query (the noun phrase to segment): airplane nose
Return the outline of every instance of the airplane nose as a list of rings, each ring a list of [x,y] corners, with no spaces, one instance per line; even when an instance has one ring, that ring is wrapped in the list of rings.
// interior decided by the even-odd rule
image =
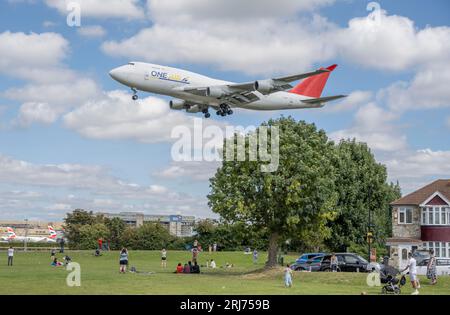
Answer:
[[[109,73],[110,76],[115,80],[121,83],[125,83],[127,80],[128,75],[126,71],[123,67],[117,67],[119,68],[112,69]]]

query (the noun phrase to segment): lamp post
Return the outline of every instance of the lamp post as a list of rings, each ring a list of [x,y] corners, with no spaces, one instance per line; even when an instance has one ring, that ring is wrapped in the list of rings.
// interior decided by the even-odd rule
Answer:
[[[25,253],[27,250],[27,245],[28,229],[28,219],[25,219],[25,233],[24,248]]]

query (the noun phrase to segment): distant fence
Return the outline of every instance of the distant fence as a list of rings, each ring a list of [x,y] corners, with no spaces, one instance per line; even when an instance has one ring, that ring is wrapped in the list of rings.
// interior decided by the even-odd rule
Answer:
[[[59,247],[27,247],[27,251],[50,251],[54,249],[58,251],[57,252],[59,251]],[[25,247],[19,247],[13,246],[14,250],[17,251],[25,251]],[[0,247],[0,251],[6,251],[11,247]],[[69,250],[69,248],[65,247],[64,250]]]

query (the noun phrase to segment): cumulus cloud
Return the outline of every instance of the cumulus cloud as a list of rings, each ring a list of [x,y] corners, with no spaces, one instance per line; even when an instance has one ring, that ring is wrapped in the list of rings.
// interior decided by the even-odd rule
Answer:
[[[13,33],[8,30],[0,34],[0,73],[10,76],[33,80],[36,78],[35,73],[38,72],[42,75],[42,71],[55,68],[61,66],[62,62],[66,57],[69,51],[69,43],[62,35],[55,33],[44,33],[38,34],[34,33],[26,34],[22,32]]]
[[[59,34],[53,33],[30,34],[20,33],[12,33],[8,31],[0,34],[0,74],[25,80],[25,86],[11,88],[1,93],[3,97],[13,100],[23,102],[17,119],[22,126],[29,125],[33,123],[43,123],[47,124],[53,122],[63,113],[82,104],[89,99],[95,98],[98,93],[99,88],[95,81],[80,74],[65,66],[64,61],[68,56],[70,49],[68,41]]]
[[[353,126],[347,129],[336,131],[330,134],[330,136],[333,140],[338,141],[341,139],[350,139],[355,138],[359,141],[367,142],[372,149],[383,151],[393,151],[402,150],[407,147],[407,141],[406,136],[402,135],[392,122],[396,120],[397,116],[390,112],[373,103],[369,103],[359,109],[355,115]]]
[[[84,26],[77,29],[78,34],[84,37],[94,38],[97,37],[101,37],[105,36],[107,32],[102,26],[98,25],[94,25],[90,26]]]
[[[45,2],[49,7],[57,9],[62,15],[67,15],[69,12],[67,8],[69,3],[78,3],[80,6],[82,19],[83,17],[102,18],[111,18],[134,19],[140,19],[145,16],[143,8],[140,5],[139,0],[110,0],[106,1],[98,0],[45,0]]]
[[[206,181],[213,177],[217,170],[220,166],[220,162],[191,161],[189,162],[173,162],[166,168],[153,175],[159,178],[172,180],[175,179],[179,179],[183,181]]]
[[[173,128],[180,126],[185,126],[191,131],[194,123],[194,117],[188,115],[184,112],[171,110],[167,102],[160,98],[150,96],[139,100],[135,102],[131,100],[131,95],[123,91],[111,91],[104,93],[103,97],[96,101],[89,101],[82,106],[66,114],[63,119],[66,127],[74,130],[87,138],[100,139],[133,139],[142,142],[147,143],[170,142],[174,141],[171,136]],[[223,126],[223,123],[216,122],[212,120],[202,122],[204,126],[213,125]]]

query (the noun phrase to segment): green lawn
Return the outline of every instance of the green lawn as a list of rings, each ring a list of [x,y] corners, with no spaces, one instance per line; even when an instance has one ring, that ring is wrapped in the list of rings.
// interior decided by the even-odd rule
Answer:
[[[219,267],[231,262],[236,266],[231,269],[219,268],[215,270],[202,268],[202,274],[198,275],[173,274],[176,264],[190,259],[190,252],[168,251],[168,269],[160,268],[160,253],[155,251],[130,251],[130,266],[135,266],[138,271],[153,272],[153,274],[119,274],[118,252],[105,252],[102,257],[94,257],[91,251],[67,252],[81,267],[81,287],[67,287],[66,276],[70,273],[63,267],[50,267],[50,253],[20,252],[16,254],[13,268],[6,266],[6,252],[0,252],[1,263],[0,268],[0,294],[166,294],[358,294],[365,292],[369,294],[380,294],[381,288],[371,288],[366,285],[366,273],[318,273],[298,272],[294,273],[294,287],[289,289],[284,288],[282,269],[268,272],[261,272],[265,259],[265,253],[260,253],[259,263],[254,266],[251,255],[245,255],[241,252],[220,252],[211,254],[201,253],[199,257],[200,264],[204,265],[207,259],[214,258]],[[422,278],[421,294],[450,294],[450,277],[441,277],[437,285],[431,287],[426,279]],[[412,293],[409,283],[402,290],[403,295]],[[296,257],[290,256],[284,260],[293,261]]]

